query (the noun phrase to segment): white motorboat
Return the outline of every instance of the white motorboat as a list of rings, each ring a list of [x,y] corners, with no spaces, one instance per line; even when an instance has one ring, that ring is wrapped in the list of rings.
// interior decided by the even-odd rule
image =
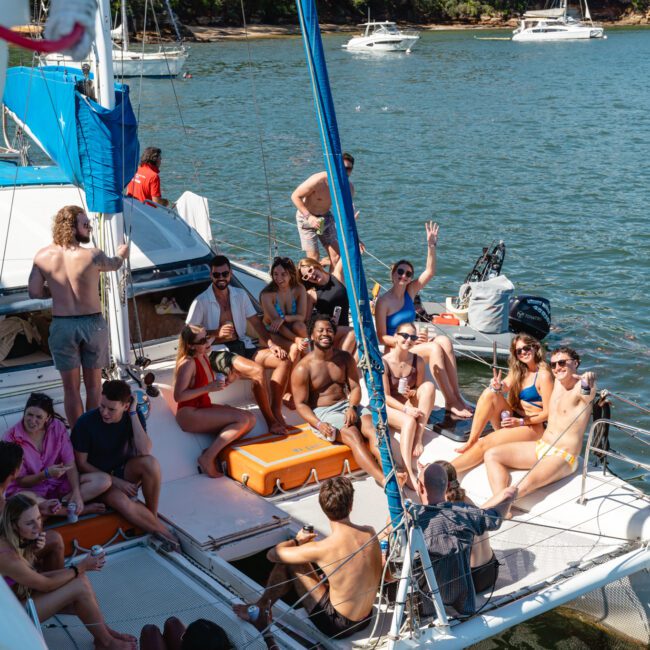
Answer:
[[[567,0],[560,0],[559,6],[526,12],[522,17],[519,26],[514,30],[512,40],[520,42],[538,42],[606,38],[603,27],[593,23],[586,0],[584,0],[583,20],[577,19],[567,13]]]
[[[352,51],[381,52],[410,52],[420,38],[418,33],[414,31],[401,31],[394,22],[386,21],[369,21],[360,25],[364,30],[363,34],[354,37],[341,46]]]

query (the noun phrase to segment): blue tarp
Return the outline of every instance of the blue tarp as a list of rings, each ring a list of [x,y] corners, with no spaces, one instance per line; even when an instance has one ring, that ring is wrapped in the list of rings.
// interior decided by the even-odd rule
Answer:
[[[6,161],[0,161],[0,187],[6,187],[32,185],[60,185],[69,184],[70,180],[60,168],[55,166],[47,166],[43,167],[29,166],[22,167]]]
[[[359,251],[359,242],[349,183],[343,162],[340,139],[314,0],[297,0],[297,4],[318,119],[332,199],[332,206],[354,327],[359,355],[364,362],[364,376],[370,399],[373,421],[378,432],[383,432],[378,438],[384,476],[388,477],[385,488],[391,518],[394,526],[403,513],[401,495],[395,474],[389,439],[382,378],[383,365],[371,310],[365,275]]]
[[[69,180],[84,189],[89,211],[111,213],[121,212],[123,190],[136,172],[139,155],[136,118],[130,103],[128,86],[115,84],[116,107],[109,111],[76,90],[76,83],[84,79],[79,69],[52,67],[31,68],[16,67],[8,69],[3,100],[6,106],[24,123]]]

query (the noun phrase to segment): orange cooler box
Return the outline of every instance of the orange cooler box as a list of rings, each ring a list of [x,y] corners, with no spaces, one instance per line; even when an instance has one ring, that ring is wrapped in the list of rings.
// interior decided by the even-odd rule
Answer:
[[[310,477],[313,469],[320,480],[340,475],[346,469],[346,459],[351,471],[359,469],[347,445],[326,442],[313,434],[309,425],[304,424],[293,430],[299,432],[284,436],[266,434],[228,447],[220,454],[219,460],[226,463],[226,474],[261,495],[268,496],[274,493],[278,479],[282,489],[287,490],[302,486]]]

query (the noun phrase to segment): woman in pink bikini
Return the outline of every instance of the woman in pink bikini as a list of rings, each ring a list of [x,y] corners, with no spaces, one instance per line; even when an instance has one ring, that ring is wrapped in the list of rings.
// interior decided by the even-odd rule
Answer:
[[[202,472],[213,478],[222,476],[216,465],[217,457],[221,450],[248,432],[255,426],[256,420],[253,414],[248,411],[228,406],[215,404],[210,400],[210,392],[220,391],[236,378],[234,371],[222,379],[217,379],[211,367],[208,356],[212,340],[207,337],[205,328],[187,324],[180,333],[175,373],[174,399],[177,403],[176,421],[183,430],[194,433],[205,433],[216,434],[215,441],[198,457],[198,463]]]

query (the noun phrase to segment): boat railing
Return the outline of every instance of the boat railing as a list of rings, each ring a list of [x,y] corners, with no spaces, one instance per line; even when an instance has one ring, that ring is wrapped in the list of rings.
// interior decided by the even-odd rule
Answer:
[[[612,427],[650,447],[650,431],[642,428],[606,418],[601,418],[593,422],[590,428],[585,450],[582,476],[581,491],[579,501],[581,505],[585,503],[586,481],[590,464],[589,460],[592,453],[603,463],[603,479],[607,475],[608,467],[607,459],[611,458],[631,465],[636,469],[650,470],[650,464],[631,457],[621,452],[609,449],[607,445],[603,446],[599,444],[600,433],[605,426],[608,430]],[[633,486],[628,484],[629,489],[636,493],[640,498],[649,499],[648,495]],[[591,474],[592,478],[600,478]]]

